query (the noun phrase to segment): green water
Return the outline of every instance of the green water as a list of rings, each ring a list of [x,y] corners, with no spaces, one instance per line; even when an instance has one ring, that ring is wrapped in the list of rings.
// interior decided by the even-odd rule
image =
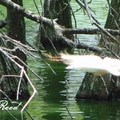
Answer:
[[[70,114],[74,120],[119,120],[120,116],[120,104],[119,102],[115,102],[95,101],[77,101],[75,100],[75,96],[83,78],[84,74],[79,74],[79,71],[75,71],[73,70],[69,71],[69,72],[65,70],[65,66],[63,63],[59,62],[55,62],[47,61],[56,72],[57,76],[51,71],[49,67],[46,67],[45,63],[41,62],[37,64],[38,65],[34,68],[38,69],[38,73],[40,73],[45,77],[43,83],[39,80],[33,78],[34,84],[36,87],[38,91],[38,95],[34,97],[34,98],[29,105],[28,110],[35,120],[69,120],[71,119]],[[29,120],[29,118],[26,114],[26,120]],[[39,67],[39,64],[40,64],[41,67]],[[33,65],[34,67],[34,62]],[[67,79],[67,84],[66,82]]]
[[[65,69],[65,65],[61,62],[50,61],[46,60],[46,62],[50,65],[53,70],[51,70],[49,66],[45,65],[47,64],[39,58],[37,62],[33,59],[29,59],[28,61],[28,65],[35,71],[45,79],[42,81],[38,79],[32,74],[29,71],[29,75],[32,81],[38,92],[38,93],[32,100],[27,108],[27,110],[34,120],[68,120],[72,119],[77,120],[119,120],[120,118],[120,104],[119,102],[87,101],[77,101],[75,100],[75,96],[84,76],[84,73],[80,73],[79,71],[74,70],[68,71]],[[107,14],[106,1],[102,0],[95,0],[91,5],[91,6],[96,13],[96,16],[100,23],[104,26],[105,21]],[[32,22],[31,21],[26,19],[27,25],[26,24],[27,41],[32,45],[35,41],[35,40],[39,26],[39,24]],[[76,18],[78,23],[78,27],[81,28],[87,27],[92,28],[90,27],[94,28],[96,27],[91,25],[87,16],[88,15],[84,15],[82,10],[78,12],[76,12]],[[79,39],[83,42],[90,45],[97,45],[98,41],[97,36],[91,35],[78,35]],[[25,5],[24,6],[33,11],[37,13],[33,4],[33,1],[25,0],[24,1]],[[12,119],[8,113],[4,113],[0,111],[0,120],[3,120]],[[72,0],[72,5],[74,9],[74,10],[80,7]],[[29,116],[25,113],[24,116],[24,120],[31,120]],[[19,115],[19,111],[17,116],[17,119]],[[39,0],[35,0],[38,2],[39,4]],[[30,87],[31,92],[32,94],[32,90]],[[55,73],[53,71],[54,69]],[[74,21],[73,24],[74,26]]]

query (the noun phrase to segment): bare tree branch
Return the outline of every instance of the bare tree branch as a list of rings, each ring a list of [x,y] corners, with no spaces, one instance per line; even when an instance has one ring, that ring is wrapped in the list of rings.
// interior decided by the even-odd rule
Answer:
[[[67,45],[71,47],[82,48],[89,48],[89,50],[103,52],[99,49],[93,48],[86,45],[84,45],[79,42],[77,44],[71,40],[65,37],[64,34],[68,33],[73,34],[80,34],[84,32],[86,33],[84,29],[83,31],[80,29],[67,29],[63,27],[58,24],[57,25],[57,21],[56,23],[57,19],[52,20],[48,18],[38,15],[37,15],[30,11],[25,9],[25,8],[22,7],[9,0],[0,0],[0,4],[4,5],[4,6],[8,7],[8,6],[14,9],[23,15],[27,18],[39,23],[41,23],[47,26],[52,29],[57,36],[58,37],[62,38],[61,40]],[[98,23],[95,18],[90,14],[92,13],[89,13],[89,14],[91,18],[92,19],[93,19],[95,26],[97,26],[100,30],[97,29],[97,31],[94,30],[96,29],[90,30],[91,29],[87,29],[85,30],[89,32],[86,32],[91,34],[92,33],[96,34],[96,32],[97,32],[100,31],[98,32],[102,31],[102,32],[116,41],[116,39],[114,39],[114,38],[109,32],[113,33],[114,34],[118,34],[116,33],[120,34],[120,32],[116,31],[115,29],[114,33],[112,29],[112,31],[110,30],[103,29]],[[82,7],[88,11],[84,5],[85,4],[81,3],[82,5]],[[80,1],[76,0],[79,4],[80,4]],[[87,8],[89,8],[88,6]]]
[[[0,46],[0,54],[1,54],[6,57],[4,58],[8,60],[16,66],[17,69],[18,67],[18,73],[14,74],[10,74],[8,73],[7,75],[3,75],[0,79],[0,85],[3,81],[4,83],[5,78],[11,78],[11,77],[16,79],[17,81],[18,79],[17,89],[16,96],[16,100],[20,99],[19,98],[20,91],[22,80],[23,82],[23,76],[25,77],[32,88],[33,89],[33,93],[32,94],[28,100],[22,108],[21,111],[21,116],[23,119],[23,113],[25,109],[29,103],[33,98],[37,92],[37,91],[30,79],[27,74],[24,68],[25,65],[35,76],[37,76],[39,79],[44,80],[39,76],[24,63],[21,59],[16,56],[15,56],[11,53],[16,49],[9,49],[5,47],[5,46],[7,42],[11,42],[15,47],[16,48],[21,50],[24,51],[25,54],[30,54],[28,55],[33,56],[30,52],[31,49],[32,51],[35,49],[33,49],[29,46],[23,44],[18,41],[16,41],[13,39],[12,39],[5,35],[1,34],[0,33],[1,43],[3,40],[4,44],[5,45],[1,44],[4,46]],[[18,62],[20,61],[22,64],[22,65]]]
[[[24,111],[26,107],[32,99],[37,92],[36,88],[34,86],[26,73],[26,70],[25,72],[24,67],[17,63],[12,57],[12,55],[10,55],[10,54],[6,52],[0,47],[0,52],[5,55],[7,59],[8,59],[12,62],[19,68],[20,68],[19,81],[17,93],[17,101],[19,99],[18,96],[21,82],[23,76],[25,76],[33,90],[33,92],[31,96],[24,106],[23,107],[21,111],[21,115],[23,116],[23,111]],[[2,81],[5,77],[8,77],[8,75],[6,76],[7,75],[3,75],[0,80],[1,83]],[[17,77],[19,76],[17,75],[13,76],[15,75],[12,75],[12,76]],[[11,77],[11,75],[9,76]]]
[[[76,0],[79,5],[82,5],[82,8],[83,6],[86,11],[90,20],[91,24],[96,26],[98,28],[105,34],[111,38],[112,38],[112,40],[119,44],[120,44],[116,39],[115,37],[110,34],[110,33],[100,26],[99,22],[94,18],[89,9],[91,7],[89,7],[87,2],[85,1],[87,0],[83,0],[84,4],[78,0]]]
[[[78,28],[76,29],[65,29],[67,30],[63,31],[63,34],[98,34],[102,32],[100,29],[96,28],[91,28],[93,29],[89,28],[80,28],[82,29]],[[120,35],[120,31],[119,30],[105,29],[106,31],[113,35]]]

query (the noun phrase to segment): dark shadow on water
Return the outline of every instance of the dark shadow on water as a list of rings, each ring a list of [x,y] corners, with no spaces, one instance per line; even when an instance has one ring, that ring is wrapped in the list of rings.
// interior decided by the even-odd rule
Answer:
[[[19,110],[13,110],[15,111],[12,110],[7,112],[6,110],[1,110],[0,108],[0,120],[14,120],[14,116],[16,119],[17,120],[21,120],[21,115]],[[11,115],[10,116],[10,114],[11,114]]]
[[[43,107],[42,109],[44,109],[44,113],[42,117],[43,118],[45,118],[47,120],[62,120],[63,115],[62,117],[61,114],[65,111],[63,110],[64,111],[60,110],[63,108],[63,103],[66,99],[66,96],[62,94],[66,94],[65,93],[61,94],[60,92],[64,90],[65,90],[65,77],[66,73],[64,72],[63,72],[65,68],[64,64],[60,62],[50,61],[47,62],[51,65],[51,66],[53,70],[54,70],[56,74],[53,73],[49,67],[46,67],[44,73],[44,75],[46,78],[43,83],[42,85],[44,86],[43,90],[46,94],[42,97],[44,102],[46,103]]]
[[[79,107],[79,108],[82,112],[83,110],[84,118],[83,120],[85,120],[89,118],[89,120],[116,120],[120,119],[120,103],[118,102],[114,102],[98,101],[78,101],[77,103]]]
[[[46,115],[42,117],[45,118],[47,120],[62,120],[62,116],[59,115],[62,113],[57,113],[53,112],[55,113],[49,113]]]

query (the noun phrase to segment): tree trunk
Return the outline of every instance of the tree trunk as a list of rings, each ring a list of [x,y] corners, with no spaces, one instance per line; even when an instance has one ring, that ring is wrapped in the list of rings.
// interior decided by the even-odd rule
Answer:
[[[110,86],[110,82],[109,80],[111,79],[107,79],[105,78],[109,76],[110,75],[98,76],[94,76],[93,74],[89,73],[88,72],[85,76],[83,81],[80,87],[76,96],[77,99],[88,99],[103,100],[109,100],[110,98],[110,96],[108,86]]]
[[[111,9],[109,9],[109,12],[105,26],[105,28],[114,29],[118,30],[116,29],[120,30],[120,0],[112,0],[111,3]]]
[[[120,0],[112,0],[111,3],[111,10],[110,8],[109,12],[105,26],[105,28],[120,30]],[[110,83],[111,81],[110,88],[111,88],[110,91],[111,96],[116,99],[120,99],[120,77],[111,76],[113,77],[109,78],[106,78],[111,80]],[[112,50],[111,51],[117,55],[118,56],[120,56],[120,49],[119,44],[113,44],[113,43],[109,45],[108,48]],[[117,35],[113,37],[116,37],[117,40],[120,44],[120,37],[119,35]],[[114,57],[113,54],[112,56]],[[106,44],[105,42],[104,44]]]
[[[87,73],[86,76],[85,76],[81,86],[80,87],[77,93],[76,98],[81,99],[89,99],[106,100],[119,100],[120,98],[120,77],[118,77],[111,75],[107,75],[95,77],[95,76],[89,73]],[[111,3],[111,10],[110,8],[109,13],[106,21],[105,28],[113,29],[118,30],[116,29],[120,30],[120,0],[112,0]],[[119,45],[116,43],[114,43],[114,44],[108,41],[111,39],[103,36],[103,38],[104,39],[100,40],[105,42],[101,42],[102,47],[103,46],[110,45],[106,47],[111,50],[109,51],[111,51],[117,55],[120,56],[120,52]],[[120,39],[119,36],[115,36],[118,42],[119,42]],[[105,54],[108,56],[115,57],[113,54],[108,54],[110,55]]]
[[[7,10],[7,25],[8,35],[9,37],[19,41],[24,44],[25,44],[26,40],[25,31],[25,26],[24,17],[15,10],[8,7]],[[23,62],[26,62],[26,56],[22,51],[18,50],[15,51],[17,52],[13,53],[20,58]],[[14,2],[22,6],[22,0],[11,0]]]
[[[23,43],[25,44],[25,40],[26,42],[25,37],[25,25],[24,18],[21,14],[17,14],[19,13],[15,11],[15,10],[8,7],[7,10],[7,24],[8,36],[14,39],[18,40]],[[22,6],[22,0],[12,0],[13,2],[18,4]]]
[[[8,7],[7,8],[7,25],[8,35],[9,37],[14,39],[20,41],[20,42],[25,44],[26,40],[24,39],[26,38],[25,35],[25,26],[24,17],[15,10]],[[3,87],[1,87],[4,92],[11,98],[15,99],[16,98],[16,94],[17,88],[19,82],[18,79],[10,78],[6,78],[3,82],[2,80],[1,86]],[[30,98],[29,97],[29,93],[28,91],[26,78],[23,75],[22,78],[23,76],[23,81],[24,81],[21,86],[21,90],[22,92],[18,95],[20,95],[19,98],[26,99]],[[12,74],[13,74],[13,75],[17,73],[18,75],[18,72],[16,66],[13,65],[15,64],[10,63],[9,67],[11,68],[5,68],[7,67],[3,66],[4,71],[3,75],[4,74],[7,75]],[[21,50],[17,49],[15,50],[17,51],[13,52],[14,55],[19,57],[25,64],[26,60],[26,56]],[[22,0],[14,0],[12,1],[22,6]],[[3,63],[2,61],[5,61],[5,56],[1,57],[1,59],[4,59],[0,61]],[[9,46],[11,48],[15,47],[10,43]],[[16,61],[21,65],[24,66],[20,61]],[[4,63],[4,64],[1,65],[6,65],[5,64],[5,62]]]
[[[67,28],[72,28],[71,12],[70,11],[69,1],[67,0],[68,1],[64,0],[54,0],[48,1],[50,0],[45,0],[44,3],[44,10],[43,14],[44,16],[53,20],[54,19],[58,19],[57,22],[59,24],[66,27]],[[52,47],[61,48],[65,45],[62,40],[59,39],[61,38],[56,37],[55,33],[53,33],[55,32],[50,30],[52,29],[48,29],[50,28],[44,26],[40,26],[40,37],[39,35],[40,41],[44,47],[50,48]],[[73,35],[67,35],[65,36],[71,39],[73,39]]]

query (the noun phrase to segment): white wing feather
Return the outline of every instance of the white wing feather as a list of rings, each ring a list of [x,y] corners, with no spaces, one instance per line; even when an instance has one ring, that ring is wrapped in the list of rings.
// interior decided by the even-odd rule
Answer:
[[[68,65],[66,68],[67,69],[78,69],[82,70],[86,72],[94,73],[96,75],[100,75],[108,73],[110,73],[116,76],[120,76],[120,60],[116,59],[109,58],[107,57],[103,59],[98,56],[92,55],[73,55],[61,54],[61,58],[64,63]]]

